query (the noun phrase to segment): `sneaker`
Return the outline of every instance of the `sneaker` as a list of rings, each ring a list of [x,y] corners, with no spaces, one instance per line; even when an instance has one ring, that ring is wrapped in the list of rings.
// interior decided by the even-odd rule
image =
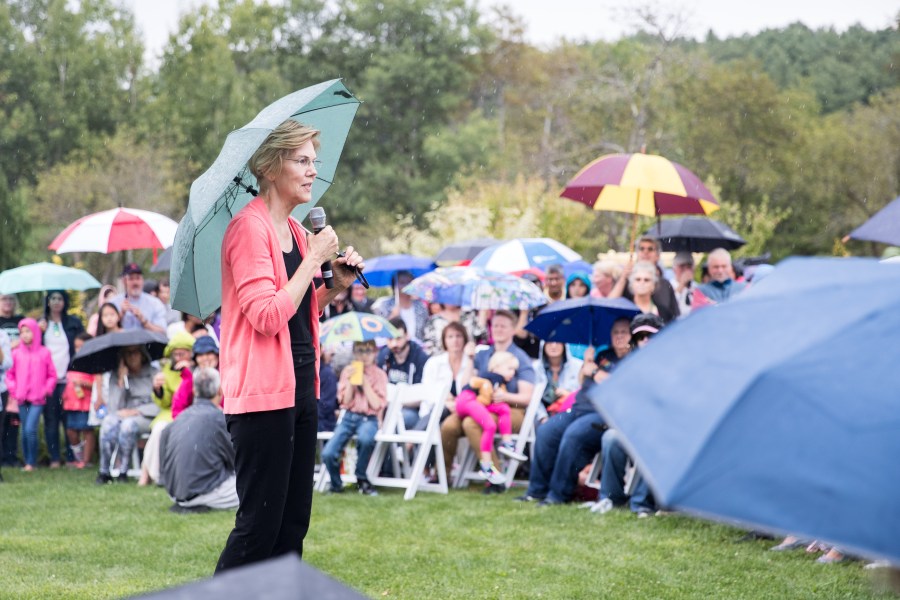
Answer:
[[[362,480],[357,483],[359,493],[368,496],[377,496],[378,493],[374,486],[367,480]]]
[[[653,515],[653,512],[647,509],[639,509],[636,513],[638,519],[642,519],[647,518]]]
[[[613,502],[608,498],[603,498],[598,502],[590,509],[592,513],[604,514],[612,510],[614,506]]]
[[[203,505],[191,507],[187,507],[179,505],[178,503],[174,503],[169,509],[169,511],[178,514],[199,514],[209,512],[212,510],[209,506]]]
[[[482,466],[479,473],[481,478],[493,484],[503,484],[507,481],[504,476],[493,464],[489,466]]]
[[[344,487],[340,486],[341,487],[330,486],[328,492],[328,493],[333,494],[341,494],[345,492]]]
[[[128,483],[129,479],[127,473],[123,472],[118,475],[117,480],[118,483]]]
[[[563,504],[563,503],[549,498],[545,498],[536,504],[537,507],[542,507],[555,506]]]
[[[514,498],[514,501],[526,503],[533,502],[537,502],[543,499],[526,494]]]
[[[99,473],[94,483],[98,485],[103,485],[108,484],[113,482],[113,478],[108,474],[103,473]]]
[[[518,452],[512,442],[502,442],[498,448],[499,453],[509,458],[522,462],[526,461],[529,459],[524,453]]]

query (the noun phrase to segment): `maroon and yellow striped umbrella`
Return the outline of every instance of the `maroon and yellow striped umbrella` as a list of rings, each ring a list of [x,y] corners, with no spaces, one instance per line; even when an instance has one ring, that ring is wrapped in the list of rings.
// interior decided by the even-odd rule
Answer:
[[[635,153],[605,155],[595,160],[580,170],[564,189],[560,196],[584,203],[596,210],[606,210],[630,213],[635,215],[654,216],[666,214],[695,214],[708,215],[720,208],[717,200],[696,175],[686,168],[661,156]]]

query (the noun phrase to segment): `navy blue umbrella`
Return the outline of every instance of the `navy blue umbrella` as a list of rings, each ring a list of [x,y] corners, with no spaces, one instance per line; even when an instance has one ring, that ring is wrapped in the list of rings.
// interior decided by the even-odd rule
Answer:
[[[627,358],[591,398],[600,411],[625,437],[627,446],[662,505],[755,528],[832,542],[848,552],[900,561],[900,461],[900,267],[865,259],[793,259],[780,264],[770,276],[728,303],[701,310],[667,328],[635,356]]]
[[[618,319],[624,317],[630,319],[641,312],[633,302],[623,298],[610,299],[604,298],[585,297],[557,301],[543,309],[524,328],[543,340],[579,344],[587,344],[596,348],[610,344],[610,331],[613,323]]]
[[[879,211],[859,227],[850,233],[848,237],[858,240],[879,242],[895,246],[900,246],[900,196]]]

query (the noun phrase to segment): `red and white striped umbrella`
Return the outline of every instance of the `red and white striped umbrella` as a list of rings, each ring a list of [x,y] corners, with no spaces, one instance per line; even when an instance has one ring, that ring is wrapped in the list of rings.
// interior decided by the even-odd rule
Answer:
[[[64,229],[48,247],[60,254],[70,252],[94,252],[107,253],[124,250],[151,248],[156,249],[170,247],[173,243],[178,224],[173,220],[163,215],[149,211],[126,208],[117,208],[88,215],[79,219]]]

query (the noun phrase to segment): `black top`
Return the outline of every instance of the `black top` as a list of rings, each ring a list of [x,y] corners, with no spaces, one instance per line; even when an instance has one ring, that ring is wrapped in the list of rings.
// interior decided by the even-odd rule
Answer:
[[[311,302],[311,295],[314,291],[312,284],[304,295],[297,312],[290,318],[288,325],[291,341],[291,347],[295,370],[315,364],[316,357],[310,328]],[[301,264],[302,260],[298,244],[292,239],[293,245],[291,251],[287,253],[283,252],[283,256],[288,278],[293,276]]]

